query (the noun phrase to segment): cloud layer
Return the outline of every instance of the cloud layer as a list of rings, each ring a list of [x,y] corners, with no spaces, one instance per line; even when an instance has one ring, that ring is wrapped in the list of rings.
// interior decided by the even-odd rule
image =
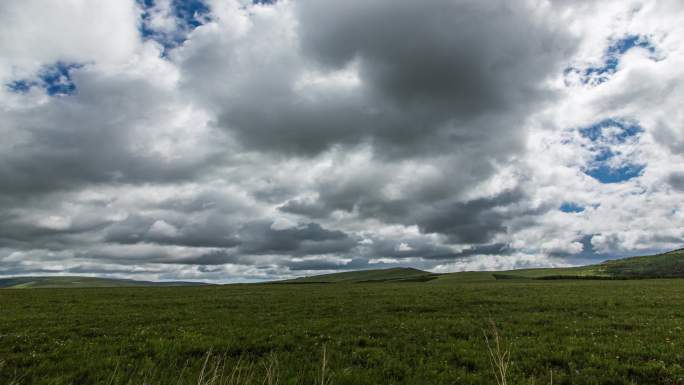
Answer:
[[[612,1],[604,2],[431,0],[422,2],[285,0],[273,2],[175,0],[118,1],[104,6],[87,1],[53,2],[11,0],[0,3],[0,181],[0,275],[39,274],[86,274],[153,279],[195,279],[221,282],[272,279],[341,270],[403,265],[439,271],[569,265],[679,247],[684,236],[684,161],[684,120],[679,103],[684,95],[683,6],[677,1]]]

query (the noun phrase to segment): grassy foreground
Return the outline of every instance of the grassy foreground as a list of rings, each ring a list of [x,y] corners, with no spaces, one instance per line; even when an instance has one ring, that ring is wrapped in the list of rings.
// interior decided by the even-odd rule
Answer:
[[[276,366],[278,384],[320,384],[322,349],[327,347],[327,384],[494,384],[483,332],[489,319],[495,320],[507,347],[510,342],[509,384],[549,384],[553,373],[553,384],[684,384],[684,280],[572,281],[493,280],[476,274],[420,282],[286,285],[241,285],[197,287],[0,290],[0,384],[18,383],[25,384],[197,384],[208,351],[229,370],[247,363],[260,379]]]

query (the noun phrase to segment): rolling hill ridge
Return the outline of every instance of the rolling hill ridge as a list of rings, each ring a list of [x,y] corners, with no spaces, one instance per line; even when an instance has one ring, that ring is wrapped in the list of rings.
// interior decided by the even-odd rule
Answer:
[[[513,279],[517,278],[538,279],[633,279],[656,278],[684,278],[684,248],[664,253],[647,256],[639,256],[620,259],[610,260],[597,264],[584,266],[564,268],[550,268],[515,270],[491,273],[498,279]]]
[[[16,289],[35,288],[79,288],[102,287],[143,287],[178,286],[190,286],[207,285],[203,283],[174,281],[175,282],[160,282],[142,281],[126,279],[120,279],[74,276],[44,276],[42,277],[24,277],[0,278],[0,288],[12,288]]]
[[[684,278],[684,248],[656,255],[631,257],[622,259],[608,260],[598,264],[574,267],[558,268],[542,268],[501,271],[482,271],[447,273],[443,274],[433,273],[413,268],[394,268],[352,271],[311,276],[272,282],[274,284],[324,284],[347,283],[385,283],[422,282],[447,283],[451,281],[476,281],[516,279],[546,280],[563,279],[636,279],[659,278]],[[171,282],[158,282],[75,276],[45,276],[43,277],[24,277],[0,278],[0,288],[75,288],[98,287],[151,287],[208,285],[204,283],[175,281]]]
[[[501,271],[464,272],[438,274],[411,268],[398,268],[356,271],[319,275],[276,282],[290,284],[319,283],[353,283],[376,282],[422,282],[431,281],[438,282],[474,280],[478,281],[496,279],[529,279],[542,280],[565,279],[634,279],[657,278],[684,278],[684,248],[656,255],[632,257],[621,259],[610,260],[597,264],[583,266],[562,268],[542,268]]]
[[[380,282],[422,282],[436,279],[439,275],[413,268],[392,268],[388,269],[383,269],[365,270],[326,274],[281,281],[275,283],[292,284],[321,283],[357,283]]]

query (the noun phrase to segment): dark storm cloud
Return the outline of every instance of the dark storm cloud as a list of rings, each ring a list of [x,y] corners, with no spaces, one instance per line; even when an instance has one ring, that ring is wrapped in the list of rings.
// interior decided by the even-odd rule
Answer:
[[[145,217],[138,215],[131,215],[124,219],[114,224],[107,229],[105,240],[109,242],[113,242],[127,244],[131,244],[144,241],[145,235],[154,222],[154,219]]]
[[[72,261],[80,263],[81,269],[94,269],[93,265],[106,264],[126,265],[128,266],[140,264],[159,265],[173,264],[176,265],[216,265],[228,263],[237,263],[244,262],[253,263],[253,261],[248,261],[228,252],[220,250],[199,250],[189,255],[178,255],[168,249],[157,247],[148,247],[137,249],[127,249],[124,247],[116,248],[94,249],[80,250],[75,252]]]
[[[177,263],[195,265],[201,265],[205,266],[220,265],[228,263],[236,264],[235,263],[251,264],[255,261],[242,257],[242,258],[232,253],[221,250],[215,250],[200,255],[196,257],[185,258],[178,261]]]
[[[11,247],[17,249],[24,249],[39,248],[53,250],[59,250],[80,245],[88,235],[101,230],[113,222],[110,220],[101,218],[96,215],[91,215],[87,213],[75,216],[70,222],[68,227],[52,227],[35,223],[36,218],[46,218],[42,216],[37,216],[29,210],[23,209],[16,212],[0,212],[0,247]]]
[[[196,213],[205,211],[229,214],[245,211],[245,203],[233,194],[213,188],[203,188],[202,190],[194,194],[187,196],[172,196],[159,203],[156,207],[162,210],[168,210],[183,213]]]
[[[483,244],[489,242],[495,235],[506,231],[505,220],[510,218],[510,213],[499,209],[525,199],[522,192],[515,190],[505,192],[493,197],[476,199],[471,201],[441,204],[430,208],[418,216],[417,223],[422,232],[429,233],[439,233],[447,235],[453,242],[458,243]]]
[[[275,195],[284,201],[278,208],[281,212],[322,219],[338,210],[391,223],[418,225],[423,232],[447,234],[453,242],[487,243],[498,233],[505,232],[504,215],[484,202],[463,202],[464,192],[495,174],[501,166],[523,151],[525,123],[531,113],[557,97],[546,85],[549,78],[560,74],[577,43],[563,27],[543,17],[531,17],[532,9],[525,3],[433,0],[424,2],[368,1],[304,1],[275,6],[296,20],[296,29],[264,15],[252,18],[250,33],[232,38],[211,38],[213,30],[197,36],[178,56],[184,71],[183,86],[209,103],[217,111],[218,123],[247,149],[282,156],[315,157],[328,150],[353,151],[368,147],[371,154],[366,164],[347,165],[341,160],[331,174],[315,180],[314,193],[297,196],[297,190]],[[389,199],[384,192],[402,176],[391,164],[404,161],[433,166],[439,176],[425,181],[417,176],[413,188]]]
[[[216,247],[231,248],[241,243],[236,237],[237,225],[231,222],[227,217],[218,214],[214,214],[207,217],[204,221],[198,222],[179,223],[174,226],[174,221],[167,222],[137,215],[132,215],[108,228],[105,241],[125,244],[148,243],[154,243],[164,245],[171,245],[195,247]]]
[[[680,173],[676,172],[675,173],[671,173],[668,178],[668,181],[671,186],[678,190],[683,191],[684,191],[684,173]]]
[[[478,159],[479,154],[473,154],[470,149],[464,149],[461,154],[437,158],[426,157],[419,161],[411,162],[406,170],[392,162],[383,162],[373,159],[352,164],[341,163],[337,169],[318,178],[315,185],[316,197],[300,197],[289,200],[279,207],[281,211],[302,215],[323,218],[338,210],[357,213],[361,218],[374,218],[392,223],[415,224],[415,218],[418,212],[446,202],[459,202],[459,194],[495,171],[496,167],[489,161],[467,163],[469,159]],[[426,166],[430,171],[427,176],[412,172],[417,168]],[[396,196],[387,196],[388,188],[393,189],[397,192]],[[401,186],[393,187],[399,178],[403,179]]]
[[[353,60],[360,60],[362,78],[376,92],[402,106],[428,106],[432,110],[444,109],[461,116],[479,115],[484,112],[511,108],[540,96],[535,89],[537,82],[558,64],[559,53],[555,48],[558,39],[565,46],[565,36],[554,33],[554,27],[529,18],[529,9],[519,3],[437,0],[424,2],[368,1],[355,0],[340,2],[311,0],[298,2],[299,22],[304,50],[326,65],[336,68],[343,67]],[[533,51],[545,52],[541,55],[526,55]]]
[[[452,253],[451,249],[445,246],[423,239],[418,238],[404,239],[400,241],[393,239],[383,239],[373,239],[373,243],[366,250],[364,255],[371,258],[395,258],[399,259],[412,258],[429,258],[432,256],[437,256]],[[402,244],[404,247],[400,247]]]
[[[463,250],[459,252],[453,253],[454,252],[449,253],[425,256],[426,259],[441,260],[451,260],[470,257],[480,255],[506,255],[512,253],[513,249],[508,244],[502,243],[492,243],[494,244],[477,245]]]
[[[336,253],[348,252],[356,245],[356,241],[344,232],[335,230],[328,230],[316,223],[309,223],[305,225],[286,229],[273,229],[271,222],[257,222],[247,224],[239,230],[240,251],[251,254],[281,254],[302,255]]]
[[[571,52],[573,43],[563,30],[540,19],[532,19],[526,6],[501,1],[489,2],[432,0],[425,2],[382,1],[302,1],[294,4],[298,28],[294,43],[284,38],[289,32],[256,20],[249,48],[236,47],[233,41],[227,48],[205,43],[200,36],[197,46],[182,53],[183,62],[188,70],[187,85],[191,88],[208,88],[223,81],[225,89],[205,92],[220,111],[220,122],[248,147],[279,152],[312,155],[338,144],[374,143],[380,155],[407,156],[459,150],[466,145],[476,146],[496,157],[518,149],[521,143],[520,127],[530,109],[543,99],[553,97],[540,85],[560,68],[562,60]],[[297,83],[311,71],[327,74],[350,67],[357,64],[360,84],[353,88],[327,87],[307,89],[298,94]],[[234,56],[227,67],[216,52],[232,48]],[[240,73],[226,82],[227,73]],[[295,56],[299,48],[303,56]]]
[[[369,268],[368,260],[363,258],[355,258],[347,262],[339,262],[322,259],[288,260],[283,264],[293,271],[314,270],[349,270]]]
[[[172,224],[145,217],[134,215],[109,227],[106,232],[105,241],[115,243],[126,244],[153,243],[151,244],[211,248],[235,248],[236,254],[275,254],[298,255],[323,254],[348,252],[356,245],[356,241],[343,231],[328,230],[316,223],[309,223],[305,225],[284,229],[273,229],[271,221],[254,221],[243,223],[232,223],[228,218],[218,215],[211,215],[203,223],[193,222]],[[213,260],[223,258],[220,254],[201,257]]]
[[[360,217],[379,219],[387,223],[394,223],[406,225],[416,225],[424,233],[436,233],[446,235],[451,242],[463,244],[481,244],[490,242],[495,235],[507,232],[506,222],[513,218],[517,218],[517,228],[528,227],[533,224],[525,215],[545,212],[553,207],[541,206],[533,210],[525,206],[517,207],[518,203],[525,202],[528,198],[525,192],[519,189],[508,190],[493,196],[469,200],[449,199],[447,193],[459,190],[457,186],[438,193],[419,190],[414,194],[395,200],[384,198],[379,192],[384,182],[378,179],[365,184],[363,178],[354,181],[352,186],[342,184],[319,187],[320,198],[314,201],[289,201],[278,209],[291,213],[310,216],[323,217],[336,210],[340,210],[357,213]],[[420,250],[425,255],[434,255],[435,250]],[[380,255],[387,255],[384,251]],[[444,253],[438,250],[437,254]]]

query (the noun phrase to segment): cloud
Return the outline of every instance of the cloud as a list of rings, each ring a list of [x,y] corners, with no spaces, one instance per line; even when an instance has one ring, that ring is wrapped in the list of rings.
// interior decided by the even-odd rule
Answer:
[[[64,97],[51,97],[37,104],[28,103],[22,107],[5,113],[0,128],[6,139],[0,154],[0,177],[7,182],[0,185],[0,193],[34,193],[79,187],[91,183],[119,183],[164,182],[188,179],[198,174],[220,155],[210,140],[219,143],[221,137],[203,138],[200,133],[210,130],[202,113],[189,106],[181,105],[174,94],[152,81],[131,74],[117,75],[104,74],[95,69],[84,68],[73,71],[72,76],[78,91],[73,95]]]
[[[501,232],[505,232],[505,220],[508,214],[502,210],[497,210],[523,199],[519,191],[507,191],[491,198],[481,198],[466,202],[460,202],[432,207],[417,219],[417,223],[423,232],[430,233],[438,232],[449,236],[455,243],[476,244],[486,243],[492,240],[493,236]]]
[[[684,173],[680,172],[674,172],[668,176],[668,183],[676,189],[682,191],[684,191]]]
[[[543,17],[529,18],[529,6],[511,7],[502,2],[485,5],[475,2],[432,1],[423,3],[353,2],[286,2],[253,10],[243,30],[219,23],[198,30],[179,54],[187,88],[206,98],[217,110],[220,124],[246,146],[260,150],[307,156],[318,154],[336,145],[355,145],[372,142],[378,156],[421,156],[425,153],[451,152],[467,143],[492,157],[504,156],[521,144],[522,123],[534,105],[554,96],[543,83],[563,66],[563,59],[573,51],[573,40],[568,33]]]
[[[302,255],[313,254],[343,253],[348,251],[357,243],[343,232],[338,230],[333,231],[325,229],[317,223],[309,223],[300,227],[289,228],[280,230],[272,228],[272,223],[260,223],[249,223],[243,226],[238,233],[241,241],[240,251],[250,254],[267,254],[271,253],[278,254]]]
[[[84,0],[78,0],[65,3],[59,1],[21,0],[7,0],[0,5],[0,43],[3,53],[0,63],[0,80],[3,84],[13,77],[23,77],[31,74],[44,65],[58,61],[84,63],[95,62],[106,68],[127,62],[141,45],[138,34],[138,8],[135,0],[126,0],[98,4]],[[30,26],[41,26],[36,29]]]

